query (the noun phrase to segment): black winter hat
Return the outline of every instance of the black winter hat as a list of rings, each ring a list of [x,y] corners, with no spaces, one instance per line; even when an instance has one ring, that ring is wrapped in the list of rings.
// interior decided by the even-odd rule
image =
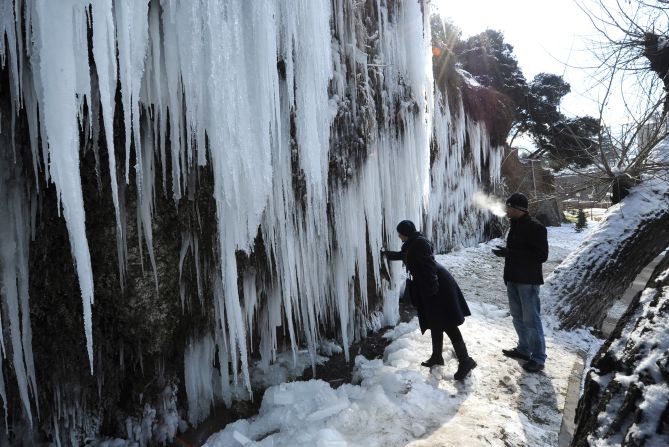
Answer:
[[[413,234],[417,232],[416,228],[413,222],[409,220],[402,220],[397,226],[397,232],[402,235],[409,237],[413,235]]]
[[[528,199],[524,194],[520,193],[513,193],[506,201],[506,206],[517,209],[524,212],[528,213]]]

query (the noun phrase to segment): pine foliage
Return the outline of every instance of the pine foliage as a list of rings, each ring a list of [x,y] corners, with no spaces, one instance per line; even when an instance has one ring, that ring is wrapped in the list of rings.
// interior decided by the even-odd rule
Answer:
[[[577,223],[576,221],[575,228],[576,232],[580,232],[584,230],[587,226],[588,225],[586,216],[585,212],[581,209],[578,212],[577,219]]]

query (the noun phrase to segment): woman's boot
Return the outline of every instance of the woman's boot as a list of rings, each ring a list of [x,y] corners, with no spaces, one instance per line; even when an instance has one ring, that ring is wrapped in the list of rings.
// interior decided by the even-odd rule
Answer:
[[[444,365],[444,360],[442,355],[443,339],[443,332],[434,330],[430,330],[431,334],[432,344],[432,354],[430,358],[426,361],[421,363],[421,365],[427,367],[431,367],[437,365]]]
[[[431,357],[429,359],[421,363],[422,366],[426,367],[430,367],[438,365],[444,365],[444,361],[443,358],[439,358]]]
[[[460,331],[457,327],[446,328],[446,332],[450,339],[454,349],[457,358],[459,362],[458,368],[454,375],[454,379],[460,381],[466,377],[470,371],[476,367],[477,363],[469,355],[464,340]]]
[[[467,350],[464,340],[459,340],[452,343],[459,363],[458,368],[454,375],[454,379],[460,381],[464,379],[472,369],[474,369],[477,365],[473,358],[469,357]]]

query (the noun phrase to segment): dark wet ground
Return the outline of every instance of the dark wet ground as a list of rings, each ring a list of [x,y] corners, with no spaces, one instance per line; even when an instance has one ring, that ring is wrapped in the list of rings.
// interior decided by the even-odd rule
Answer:
[[[349,360],[347,364],[344,353],[332,355],[327,362],[321,365],[317,365],[315,377],[312,373],[312,369],[308,368],[302,376],[295,381],[306,381],[315,378],[328,382],[334,389],[345,383],[351,383],[355,356],[362,355],[370,360],[382,357],[386,347],[390,341],[382,336],[392,327],[386,327],[377,332],[368,334],[364,339],[352,344],[349,350]],[[257,414],[261,404],[264,390],[255,391],[253,401],[242,401],[234,402],[231,408],[227,408],[221,405],[214,408],[209,417],[196,428],[192,428],[183,433],[178,435],[176,441],[170,446],[187,447],[200,447],[213,434],[224,429],[226,425],[239,419],[244,419],[252,417]],[[412,319],[416,313],[414,308],[400,303],[400,321],[406,322]]]

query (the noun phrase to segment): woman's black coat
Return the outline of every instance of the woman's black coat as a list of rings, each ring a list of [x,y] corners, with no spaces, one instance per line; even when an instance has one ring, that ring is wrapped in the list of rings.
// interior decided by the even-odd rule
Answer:
[[[405,241],[400,252],[385,251],[385,255],[390,260],[403,260],[406,267],[412,278],[410,291],[412,301],[417,309],[421,331],[424,333],[427,329],[443,331],[448,328],[462,325],[465,317],[471,314],[460,288],[450,273],[441,265],[437,263],[433,255],[432,244],[418,232]]]

